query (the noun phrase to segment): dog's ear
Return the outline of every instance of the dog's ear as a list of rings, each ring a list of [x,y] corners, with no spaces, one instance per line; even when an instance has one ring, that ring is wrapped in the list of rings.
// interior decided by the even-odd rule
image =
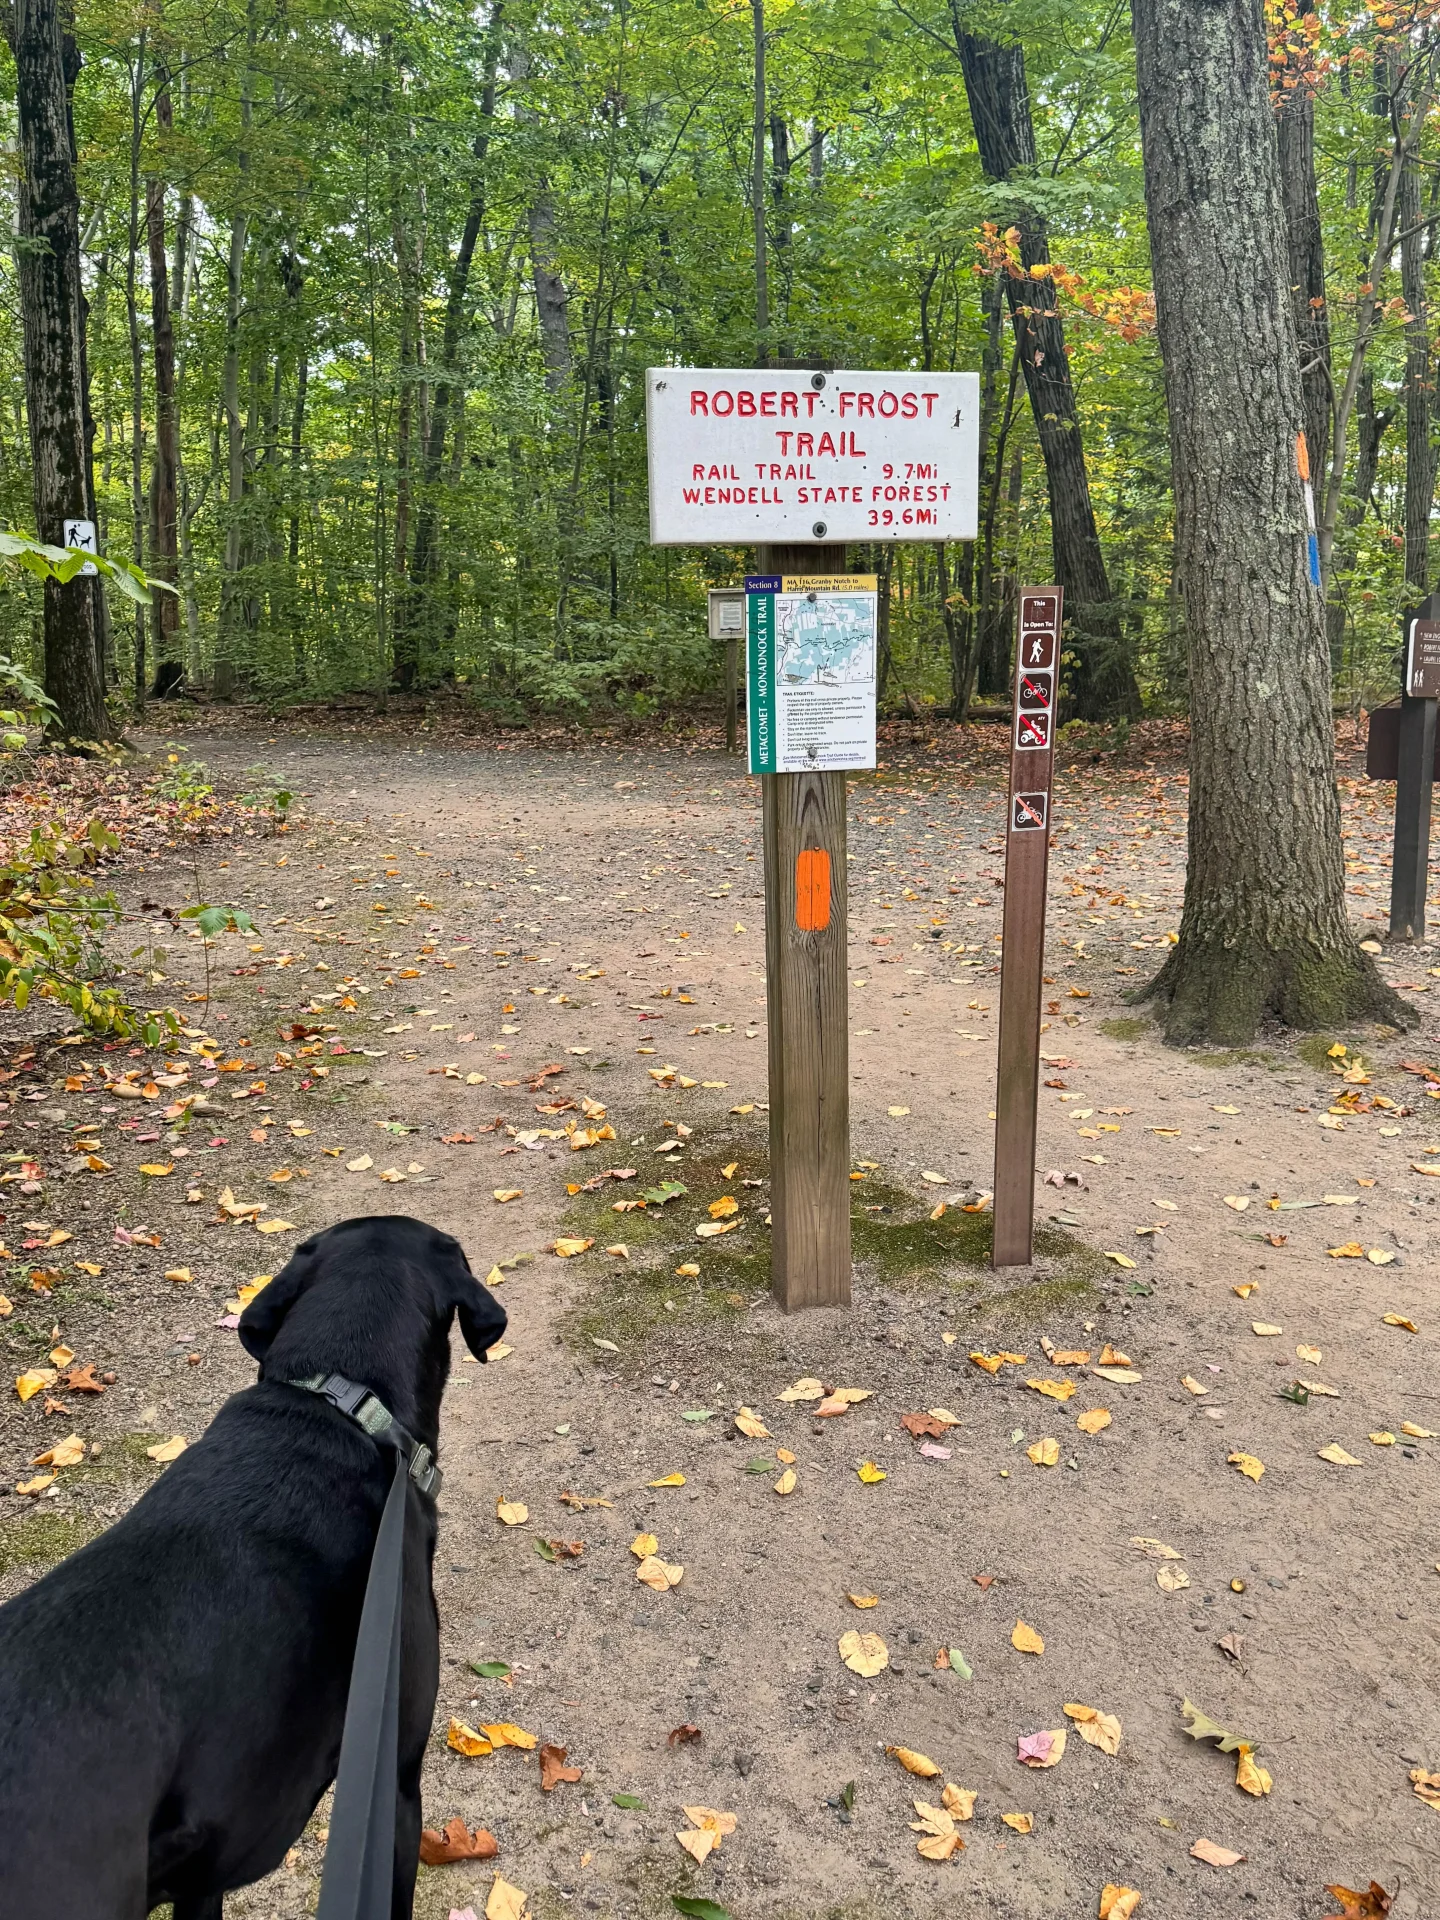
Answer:
[[[255,1361],[263,1361],[290,1308],[315,1276],[318,1264],[315,1258],[315,1245],[313,1241],[301,1245],[284,1267],[243,1310],[238,1326],[240,1342]]]
[[[474,1278],[459,1242],[453,1242],[456,1257],[452,1274],[450,1297],[459,1318],[462,1333],[472,1354],[483,1363],[489,1348],[502,1338],[507,1324],[506,1312],[490,1291]]]

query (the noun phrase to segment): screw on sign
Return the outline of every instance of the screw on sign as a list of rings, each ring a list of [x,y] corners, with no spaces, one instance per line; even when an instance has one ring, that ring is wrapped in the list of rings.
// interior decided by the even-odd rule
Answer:
[[[1057,668],[1060,654],[1063,595],[1060,588],[1024,589],[1019,606],[1006,861],[995,1149],[993,1265],[1029,1265],[1033,1250],[1033,1202],[1044,933]]]

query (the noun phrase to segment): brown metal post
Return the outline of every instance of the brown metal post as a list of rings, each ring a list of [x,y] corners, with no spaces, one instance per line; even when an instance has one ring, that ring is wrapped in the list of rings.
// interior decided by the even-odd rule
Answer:
[[[846,777],[843,771],[764,775],[762,781],[770,1115],[772,1288],[787,1313],[802,1307],[849,1304],[851,1297],[850,1184],[849,1180]],[[845,546],[761,545],[756,558],[762,574],[842,574],[848,569]]]
[[[726,755],[734,755],[737,750],[738,716],[738,662],[739,640],[732,638],[726,641],[725,671]]]
[[[1023,588],[1019,597],[1011,770],[1007,828],[995,1139],[993,1264],[997,1267],[1030,1265],[1032,1258],[1040,1026],[1055,716],[1063,600],[1062,588]]]

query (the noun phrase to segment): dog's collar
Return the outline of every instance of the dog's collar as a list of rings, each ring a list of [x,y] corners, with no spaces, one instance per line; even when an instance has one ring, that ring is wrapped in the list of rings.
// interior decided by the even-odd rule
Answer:
[[[419,1442],[403,1427],[379,1398],[370,1389],[336,1372],[280,1382],[318,1395],[349,1417],[377,1442],[392,1441],[405,1458],[408,1476],[424,1494],[436,1499],[442,1483],[442,1475],[429,1447]]]

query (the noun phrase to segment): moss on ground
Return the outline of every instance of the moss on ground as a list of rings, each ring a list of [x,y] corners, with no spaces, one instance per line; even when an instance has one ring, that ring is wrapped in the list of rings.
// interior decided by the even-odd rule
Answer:
[[[1364,1043],[1352,1036],[1343,1036],[1324,1032],[1307,1035],[1296,1043],[1295,1052],[1306,1064],[1320,1071],[1328,1071],[1334,1065],[1330,1055],[1331,1048],[1338,1044],[1344,1045],[1350,1053],[1365,1053]]]
[[[1209,1067],[1226,1069],[1242,1066],[1262,1066],[1268,1069],[1277,1069],[1288,1064],[1271,1052],[1253,1049],[1232,1049],[1225,1051],[1197,1053],[1193,1056],[1197,1064]]]
[[[97,1523],[86,1517],[50,1511],[40,1507],[0,1526],[0,1576],[31,1568],[46,1570],[62,1561],[96,1536],[101,1529]]]
[[[1156,1033],[1156,1023],[1152,1018],[1141,1016],[1126,1016],[1106,1019],[1098,1022],[1098,1030],[1111,1039],[1133,1042],[1141,1040]]]

